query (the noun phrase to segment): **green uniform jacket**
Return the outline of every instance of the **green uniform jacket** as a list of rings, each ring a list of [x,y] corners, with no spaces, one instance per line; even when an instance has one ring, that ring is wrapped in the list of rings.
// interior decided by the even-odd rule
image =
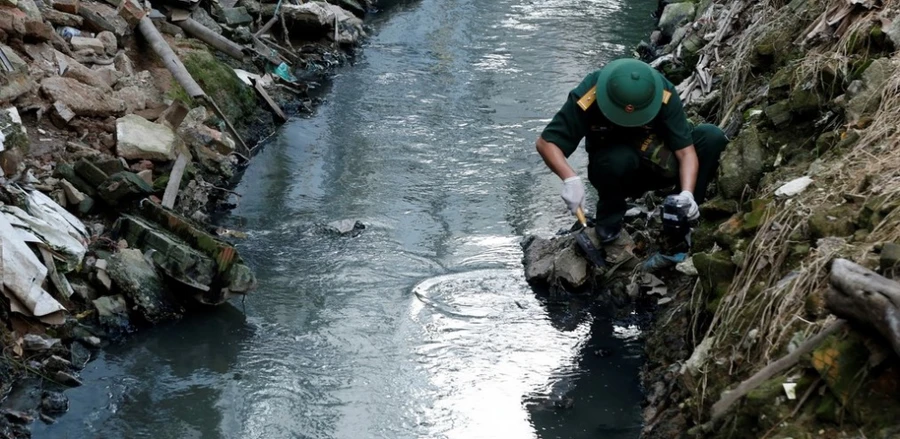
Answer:
[[[590,99],[593,88],[596,84],[600,69],[587,75],[581,83],[569,93],[567,101],[540,135],[544,140],[556,144],[568,158],[575,150],[584,137],[587,153],[606,145],[617,144],[632,145],[639,149],[642,142],[652,134],[663,140],[666,147],[673,151],[680,150],[692,144],[692,129],[688,121],[682,104],[673,84],[663,77],[664,89],[668,94],[659,113],[647,126],[631,128],[615,125],[602,114],[595,100]],[[579,104],[579,99],[588,108],[584,110]]]

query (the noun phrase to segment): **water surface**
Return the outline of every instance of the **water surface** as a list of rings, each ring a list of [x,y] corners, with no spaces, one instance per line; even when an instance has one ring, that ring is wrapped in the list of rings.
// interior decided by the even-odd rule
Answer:
[[[36,425],[34,437],[275,438],[636,438],[640,427],[638,371],[641,361],[636,325],[611,319],[583,304],[553,303],[523,282],[519,241],[528,233],[548,235],[572,223],[558,195],[560,184],[534,153],[534,140],[582,76],[635,45],[649,30],[656,0],[426,0],[381,2],[385,10],[374,17],[374,33],[356,64],[341,69],[330,85],[327,101],[313,117],[290,121],[249,167],[238,190],[241,196],[229,222],[250,234],[239,246],[242,256],[256,269],[261,288],[243,302],[141,334],[107,350],[84,371],[86,386],[68,391],[74,409],[53,426]],[[350,218],[369,226],[357,237],[341,237],[323,231],[319,224]],[[585,157],[580,151],[571,160],[584,175]]]

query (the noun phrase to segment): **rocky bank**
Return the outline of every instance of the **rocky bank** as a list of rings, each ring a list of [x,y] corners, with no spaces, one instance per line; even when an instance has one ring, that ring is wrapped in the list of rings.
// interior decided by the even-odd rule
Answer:
[[[253,270],[242,261],[233,244],[243,233],[214,227],[207,222],[210,214],[229,207],[234,194],[229,190],[266,135],[291,115],[311,110],[318,100],[310,95],[330,69],[345,60],[366,32],[362,19],[374,7],[374,1],[300,2],[241,0],[162,0],[142,3],[131,0],[0,0],[0,243],[0,342],[0,393],[5,396],[21,376],[38,376],[43,394],[39,406],[25,411],[0,410],[0,437],[28,437],[28,424],[36,419],[50,423],[69,408],[63,389],[81,384],[78,375],[96,348],[140,328],[183,316],[194,308],[219,304],[256,288]]]
[[[596,269],[579,256],[570,236],[526,239],[526,275],[534,282],[547,282],[564,292],[593,295],[612,304],[634,299],[640,307],[652,309],[656,320],[646,331],[647,363],[641,375],[646,389],[644,438],[900,438],[900,286],[897,269],[900,264],[900,121],[900,77],[895,53],[900,46],[900,3],[890,0],[664,1],[660,2],[658,30],[636,48],[634,55],[650,63],[674,81],[693,121],[719,124],[730,137],[711,199],[702,206],[702,222],[692,231],[693,246],[687,254],[668,252],[660,239],[658,206],[664,190],[633,201],[626,229],[630,236],[610,247],[610,269]],[[643,262],[658,249],[674,257],[650,267]]]

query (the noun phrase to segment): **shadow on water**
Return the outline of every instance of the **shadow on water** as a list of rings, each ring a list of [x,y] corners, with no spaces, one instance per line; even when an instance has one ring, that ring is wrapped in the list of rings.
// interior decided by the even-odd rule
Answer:
[[[87,385],[65,391],[70,401],[70,411],[51,425],[35,423],[32,430],[34,437],[147,437],[164,438],[209,437],[198,433],[216,431],[221,421],[221,413],[206,409],[220,400],[224,382],[242,378],[232,372],[239,354],[256,331],[237,304],[198,310],[191,319],[160,325],[153,330],[138,333],[94,353],[95,357],[80,374]]]
[[[620,312],[602,308],[595,300],[566,293],[557,292],[543,286],[531,285],[536,297],[543,306],[553,327],[561,332],[572,331],[587,321],[591,322],[589,334],[573,362],[557,369],[551,374],[545,391],[528,394],[522,399],[539,438],[578,439],[582,438],[631,439],[639,437],[643,422],[638,414],[642,392],[636,371],[644,363],[639,338],[643,317],[633,312],[623,319]],[[622,404],[610,404],[618,398]]]

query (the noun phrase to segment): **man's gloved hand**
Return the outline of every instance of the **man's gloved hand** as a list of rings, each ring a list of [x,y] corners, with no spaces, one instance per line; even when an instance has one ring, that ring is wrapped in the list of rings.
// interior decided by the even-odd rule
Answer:
[[[581,178],[577,176],[573,176],[564,180],[564,184],[561,195],[571,213],[575,214],[576,210],[580,207],[584,208],[585,200],[585,189]]]
[[[700,214],[698,206],[691,191],[682,191],[678,196],[682,202],[691,204],[688,210],[688,220],[693,221],[699,219]]]

